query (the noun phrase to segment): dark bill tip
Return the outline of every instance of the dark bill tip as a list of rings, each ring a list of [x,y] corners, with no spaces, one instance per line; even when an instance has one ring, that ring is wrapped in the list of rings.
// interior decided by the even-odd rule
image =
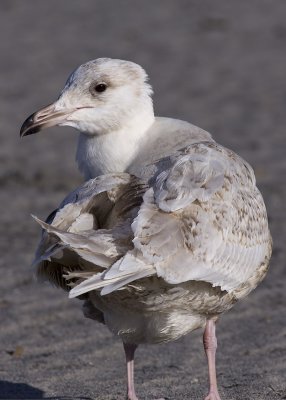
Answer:
[[[39,124],[35,124],[35,117],[34,119],[35,114],[36,113],[34,113],[27,118],[22,125],[20,131],[20,137],[23,137],[29,135],[34,134],[40,131],[41,128]]]

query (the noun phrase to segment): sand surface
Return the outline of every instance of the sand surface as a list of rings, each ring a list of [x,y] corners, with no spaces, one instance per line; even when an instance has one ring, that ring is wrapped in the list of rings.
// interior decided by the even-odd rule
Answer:
[[[285,257],[286,203],[286,141],[285,136],[286,114],[286,86],[285,82],[286,60],[286,1],[244,0],[240,1],[218,0],[157,0],[153,1],[121,0],[48,0],[0,0],[0,155],[1,248],[0,313],[1,317],[0,340],[0,399],[125,399],[125,368],[121,343],[104,327],[82,317],[80,301],[68,299],[65,293],[52,287],[34,282],[30,265],[41,230],[30,217],[31,212],[43,219],[66,194],[82,181],[74,162],[77,132],[67,128],[55,128],[21,140],[18,135],[19,127],[27,116],[56,98],[68,75],[76,66],[90,59],[105,56],[132,60],[143,65],[148,72],[155,91],[154,101],[157,115],[170,116],[188,120],[210,131],[218,142],[236,151],[254,166],[258,183],[266,201],[274,243],[274,251],[268,276],[258,289],[221,319],[217,329],[219,344],[217,367],[222,400],[262,400],[286,399]],[[201,332],[197,331],[175,343],[158,346],[143,346],[138,350],[136,362],[136,385],[141,400],[163,396],[167,399],[203,399],[207,389],[207,367],[202,345]]]

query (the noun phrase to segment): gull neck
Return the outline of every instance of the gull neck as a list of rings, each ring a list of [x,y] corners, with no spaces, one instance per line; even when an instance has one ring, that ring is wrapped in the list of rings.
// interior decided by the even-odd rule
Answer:
[[[121,172],[126,171],[128,167],[135,159],[140,147],[140,140],[146,133],[153,124],[155,119],[152,108],[152,112],[148,111],[136,113],[123,128],[102,135],[90,136],[80,133],[78,143],[76,158],[79,169],[83,174],[86,180],[94,178],[99,175],[103,174]]]

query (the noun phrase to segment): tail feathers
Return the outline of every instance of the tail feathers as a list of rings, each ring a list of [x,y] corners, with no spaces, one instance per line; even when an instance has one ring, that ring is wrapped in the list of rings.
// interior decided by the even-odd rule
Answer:
[[[84,271],[76,270],[74,271],[67,271],[63,274],[63,278],[67,280],[65,281],[69,281],[76,278],[77,279],[86,279],[91,278],[94,274],[94,272],[88,271]],[[67,283],[68,285],[70,284],[68,283]]]
[[[135,280],[143,278],[154,274],[154,268],[150,265],[148,269],[147,267],[144,271],[137,271],[137,273],[125,274],[121,276],[115,278],[104,280],[104,272],[95,275],[88,279],[87,279],[72,289],[69,293],[69,297],[73,298],[93,290],[97,290],[102,288],[101,292],[102,296],[108,294],[123,287],[129,283]]]
[[[136,280],[138,280],[149,276],[154,275],[155,271],[153,266],[149,266],[144,269],[145,270],[139,271],[135,274],[136,275],[132,274],[115,282],[104,287],[101,291],[101,295],[106,295],[114,291],[121,289],[123,289],[123,287]]]
[[[140,257],[140,255],[136,255],[135,252],[128,252],[127,254],[112,265],[112,267],[107,270],[104,277],[106,279],[112,279],[122,275],[131,274],[138,272],[139,270],[143,270],[147,267],[145,262]]]
[[[86,236],[64,231],[57,228],[44,222],[37,218],[38,217],[33,216],[33,217],[41,226],[44,230],[56,236],[64,243],[73,247],[74,248],[87,248],[91,245],[93,245],[90,240]]]
[[[122,288],[126,285],[131,282],[154,274],[155,270],[154,266],[149,265],[142,267],[141,265],[133,266],[132,270],[127,270],[119,271],[119,267],[122,263],[122,260],[118,260],[106,273],[106,271],[99,273],[82,282],[70,291],[69,296],[72,298],[93,290],[97,290],[102,288],[101,293],[103,295],[105,295]],[[117,270],[117,274],[113,273],[110,273],[112,269]]]
[[[58,252],[62,251],[66,246],[58,243],[54,244],[52,244],[49,248],[44,251],[44,253],[38,254],[36,254],[35,258],[32,263],[31,267],[33,268],[39,264],[43,261],[51,261],[51,257],[56,256]]]
[[[86,249],[74,249],[75,252],[84,260],[97,266],[105,269],[111,266],[114,261],[115,263],[116,259],[117,258],[114,258],[108,257],[103,254],[92,252]]]
[[[122,227],[111,230],[89,230],[78,233],[64,231],[42,221],[35,217],[34,218],[47,233],[46,239],[46,243],[50,243],[47,249],[39,254],[34,263],[46,262],[59,263],[59,259],[62,266],[63,278],[67,287],[72,287],[69,296],[76,297],[93,290],[97,290],[101,289],[101,294],[105,295],[122,288],[132,282],[155,274],[156,271],[153,265],[146,264],[146,260],[143,260],[142,255],[140,251],[130,251],[130,234],[129,230]],[[90,220],[86,218],[80,223],[85,226],[89,226]],[[81,268],[76,268],[77,264]],[[104,267],[104,271],[99,270]],[[78,259],[74,258],[75,254]]]
[[[112,235],[105,232],[100,234],[98,230],[96,234],[87,231],[80,234],[63,231],[38,219],[39,218],[33,216],[33,217],[47,233],[57,237],[60,242],[52,246],[42,255],[35,260],[36,264],[43,259],[48,259],[53,255],[55,255],[59,248],[56,246],[61,246],[61,248],[67,247],[76,252],[79,256],[85,260],[103,268],[107,268],[111,265],[121,256],[126,252],[126,248],[115,240]]]

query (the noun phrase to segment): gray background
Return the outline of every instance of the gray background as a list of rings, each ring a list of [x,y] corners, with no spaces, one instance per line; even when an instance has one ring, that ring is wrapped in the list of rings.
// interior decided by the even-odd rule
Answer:
[[[30,212],[44,218],[68,192],[82,181],[74,162],[76,132],[67,128],[57,128],[20,140],[18,134],[20,125],[27,116],[56,98],[69,73],[82,62],[103,56],[127,59],[140,63],[148,72],[155,91],[154,100],[157,115],[170,116],[187,120],[211,132],[217,141],[239,153],[254,166],[259,186],[265,198],[274,240],[274,252],[268,276],[257,290],[222,318],[218,326],[219,351],[216,359],[222,400],[258,399],[286,399],[285,258],[285,212],[286,190],[284,182],[286,170],[285,112],[286,96],[285,72],[286,62],[286,2],[282,0],[188,0],[157,0],[153,1],[121,0],[48,0],[0,0],[0,152],[1,250],[0,311],[1,315],[0,370],[0,398],[101,399],[123,399],[125,394],[125,373],[123,352],[119,341],[104,327],[82,317],[79,300],[67,300],[67,294],[52,287],[34,283],[30,266],[40,229],[31,219]],[[136,355],[136,382],[139,395],[143,400],[163,396],[169,399],[203,399],[207,391],[207,368],[199,330],[175,343],[157,346],[142,346]]]

